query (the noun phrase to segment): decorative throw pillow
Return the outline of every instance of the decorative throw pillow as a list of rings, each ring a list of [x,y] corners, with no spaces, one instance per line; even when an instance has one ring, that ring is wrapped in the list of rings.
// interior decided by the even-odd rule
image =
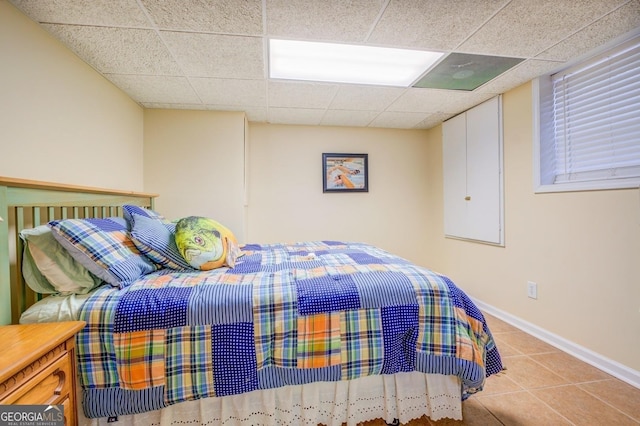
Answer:
[[[130,237],[138,249],[154,263],[162,267],[177,270],[192,270],[191,266],[184,259],[177,248],[174,235],[176,224],[167,222],[134,213],[130,215],[130,222],[132,226]]]
[[[85,294],[103,283],[101,279],[92,274],[82,265],[73,258],[69,253],[56,239],[47,225],[43,225],[35,228],[22,230],[19,235],[24,242],[23,274],[28,285],[36,292],[53,294],[58,293],[63,295],[72,294]]]
[[[123,215],[126,221],[127,220],[131,226],[134,221],[133,216],[134,214],[152,219],[156,219],[166,223],[168,223],[164,216],[153,210],[134,205],[123,205]]]
[[[212,219],[201,217],[191,216],[179,220],[176,225],[175,232],[175,241],[180,254],[194,269],[209,270],[225,266],[234,267],[236,259],[242,255],[235,236],[229,229]]]
[[[69,219],[49,222],[49,224],[57,241],[66,248],[70,255],[95,275],[114,286],[122,288],[127,286],[140,277],[156,270],[155,265],[137,250],[133,242],[129,237],[126,220],[121,218],[108,218],[106,219]]]

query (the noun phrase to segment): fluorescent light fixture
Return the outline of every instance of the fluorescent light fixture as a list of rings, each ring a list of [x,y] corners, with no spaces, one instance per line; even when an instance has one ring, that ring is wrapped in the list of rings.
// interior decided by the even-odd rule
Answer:
[[[269,51],[270,63],[270,78],[375,85],[399,86],[406,87],[410,85],[444,54],[436,52],[354,45],[270,39]]]

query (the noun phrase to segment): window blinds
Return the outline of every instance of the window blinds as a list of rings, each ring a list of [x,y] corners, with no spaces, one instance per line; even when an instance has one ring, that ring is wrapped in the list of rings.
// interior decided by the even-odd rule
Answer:
[[[571,182],[640,177],[640,38],[636,38],[601,56],[552,76],[555,144],[555,183]]]

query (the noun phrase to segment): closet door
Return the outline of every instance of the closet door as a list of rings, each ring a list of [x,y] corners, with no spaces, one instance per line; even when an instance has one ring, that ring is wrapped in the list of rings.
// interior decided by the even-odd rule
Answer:
[[[467,198],[469,230],[468,238],[498,244],[502,242],[501,234],[502,226],[502,144],[499,99],[496,97],[472,109],[467,112]]]
[[[466,165],[467,161],[466,128],[466,114],[462,113],[443,123],[443,170],[444,192],[444,235],[461,237],[467,234],[467,203],[465,199],[467,191],[467,174]]]
[[[457,116],[443,124],[443,145],[445,234],[448,236],[485,242],[493,244],[503,244],[503,215],[502,142],[501,97],[496,97]]]

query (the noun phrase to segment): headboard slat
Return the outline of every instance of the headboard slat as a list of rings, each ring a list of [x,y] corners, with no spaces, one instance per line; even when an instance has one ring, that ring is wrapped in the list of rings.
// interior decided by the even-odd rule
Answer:
[[[32,211],[33,223],[34,227],[38,226],[42,224],[40,212],[41,212],[41,208],[37,206],[33,206],[35,207],[32,207]]]
[[[16,227],[17,230],[25,229],[25,208],[21,207],[15,207]],[[17,303],[21,313],[28,305],[29,299],[33,299],[26,290],[25,286],[21,285],[21,290],[20,294],[21,298]],[[16,256],[16,261],[15,272],[16,278],[20,283],[22,280],[22,256]],[[15,243],[15,249],[16,253],[22,253],[23,249],[23,244],[18,232],[17,231],[14,237]],[[15,312],[12,308],[12,313]],[[13,314],[12,319],[13,321]]]

